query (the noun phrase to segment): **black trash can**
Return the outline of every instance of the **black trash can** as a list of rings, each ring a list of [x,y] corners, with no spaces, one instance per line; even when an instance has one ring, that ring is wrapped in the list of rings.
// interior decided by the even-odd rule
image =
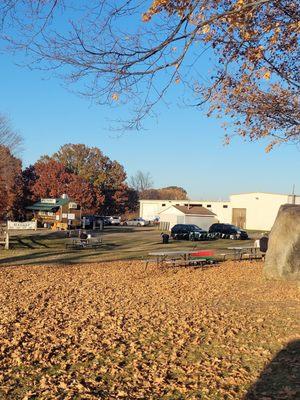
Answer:
[[[268,249],[268,242],[269,238],[266,236],[262,236],[264,237],[261,237],[259,242],[260,244],[260,250],[262,253],[266,253]]]
[[[161,236],[162,236],[162,240],[163,244],[168,244],[169,242],[169,235],[165,233],[162,233]]]

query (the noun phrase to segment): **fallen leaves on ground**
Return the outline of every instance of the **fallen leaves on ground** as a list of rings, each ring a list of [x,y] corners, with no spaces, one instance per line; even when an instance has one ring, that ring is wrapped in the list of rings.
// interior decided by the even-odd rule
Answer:
[[[262,274],[262,265],[256,262],[224,263],[219,266],[206,269],[187,268],[163,270],[153,266],[146,268],[140,261],[64,266],[33,266],[3,267],[0,271],[0,398],[9,399],[242,399],[251,384],[255,382],[263,368],[282,347],[299,333],[299,292],[294,283],[265,281]]]

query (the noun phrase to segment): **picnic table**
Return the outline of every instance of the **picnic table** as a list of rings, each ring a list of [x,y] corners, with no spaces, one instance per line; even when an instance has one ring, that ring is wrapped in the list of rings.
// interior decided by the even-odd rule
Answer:
[[[69,240],[66,244],[66,248],[80,249],[89,248],[96,248],[102,245],[102,238],[92,237],[90,238],[85,238],[87,239],[79,238],[73,238]]]
[[[243,256],[247,254],[249,259],[253,259],[258,258],[259,252],[259,248],[254,246],[238,246],[240,247],[234,246],[236,247],[230,247],[226,248],[229,250],[233,250],[234,258],[236,260],[241,260]]]
[[[184,266],[200,264],[204,264],[213,261],[213,252],[210,250],[192,250],[163,251],[150,252],[149,256],[155,257],[155,259],[150,259],[146,260],[146,265],[152,261],[156,261],[157,266],[161,265],[170,264],[174,266],[178,265],[179,266]]]

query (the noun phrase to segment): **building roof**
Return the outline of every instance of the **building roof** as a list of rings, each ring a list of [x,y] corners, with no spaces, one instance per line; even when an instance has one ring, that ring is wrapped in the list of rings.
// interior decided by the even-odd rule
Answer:
[[[139,203],[169,203],[170,206],[174,204],[172,203],[183,203],[187,204],[192,203],[196,204],[199,203],[199,204],[206,203],[228,203],[229,205],[230,201],[228,199],[226,200],[219,199],[219,200],[195,200],[181,200],[157,199],[153,200],[151,199],[149,200],[145,199],[141,199],[140,198]]]
[[[30,206],[26,206],[27,211],[28,210],[37,211],[56,211],[58,208],[58,206],[48,205],[43,205],[38,203],[34,203],[34,204]]]
[[[232,196],[238,196],[254,194],[257,195],[261,194],[272,195],[288,196],[292,196],[294,195],[291,193],[289,194],[285,193],[281,193],[265,192],[244,192],[242,193],[236,193],[229,195]],[[294,194],[296,197],[300,197],[299,196],[298,194]]]
[[[183,206],[177,206],[173,205],[172,207],[173,207],[180,211],[186,215],[195,215],[212,216],[216,215],[216,214],[204,207],[198,206],[189,206],[191,207]]]
[[[138,201],[140,202],[138,203],[169,203],[171,206],[174,202],[181,203],[183,202],[188,203],[200,203],[198,204],[205,203],[230,203],[230,200],[224,200],[220,199],[216,200],[209,200],[205,199],[201,200],[176,200],[164,199],[150,200],[146,199],[142,199]],[[245,192],[241,193],[234,193],[229,196],[233,196],[254,195],[263,195],[261,194],[272,195],[290,196],[294,195],[291,193],[287,194],[288,193],[282,193],[262,192]],[[298,198],[300,194],[293,194]]]
[[[55,203],[51,202],[40,201],[33,204],[34,205],[28,206],[26,208],[27,210],[38,211],[47,211],[51,212],[52,211],[56,211],[59,207],[60,206],[67,204],[71,201],[70,200],[69,198],[55,198],[57,199],[52,199],[50,200],[55,200]]]

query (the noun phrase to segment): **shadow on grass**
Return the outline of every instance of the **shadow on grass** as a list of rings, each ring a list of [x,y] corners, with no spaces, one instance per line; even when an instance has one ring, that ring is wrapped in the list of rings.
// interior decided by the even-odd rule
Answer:
[[[34,249],[34,248],[31,244],[27,243],[24,241],[19,237],[16,238],[16,239],[19,244],[23,247],[27,248]]]
[[[35,244],[41,247],[48,248],[50,247],[44,243],[43,244],[40,240],[39,242],[35,237],[30,237],[30,240]]]
[[[33,252],[22,254],[17,255],[0,259],[0,265],[7,266],[15,264],[16,265],[31,265],[39,263],[44,264],[54,264],[59,263],[66,264],[70,263],[87,262],[94,263],[104,261],[101,257],[108,252],[114,250],[121,245],[113,243],[104,243],[100,248],[96,249],[90,249],[86,248],[78,249],[72,249],[68,250],[64,249],[61,250],[55,249],[47,251],[42,250]],[[94,260],[90,260],[90,257],[94,258],[99,256],[99,259]],[[116,259],[117,258],[113,258],[112,261]]]
[[[32,253],[18,255],[10,257],[8,257],[0,259],[0,265],[4,265],[17,263],[20,264],[25,263],[23,264],[28,264],[27,261],[38,259],[42,259],[51,256],[55,255],[55,252],[30,252]]]
[[[105,234],[120,233],[135,233],[139,232],[144,233],[142,232],[147,232],[151,231],[152,232],[154,231],[155,233],[155,229],[152,227],[144,227],[124,226],[108,226],[104,228],[104,229],[101,233],[105,235]],[[98,232],[95,230],[96,231],[91,231],[94,233]]]
[[[300,339],[289,343],[285,348],[278,352],[274,358],[267,366],[261,374],[257,382],[253,385],[245,396],[244,400],[259,400],[263,399],[278,400],[293,400],[300,399]]]

